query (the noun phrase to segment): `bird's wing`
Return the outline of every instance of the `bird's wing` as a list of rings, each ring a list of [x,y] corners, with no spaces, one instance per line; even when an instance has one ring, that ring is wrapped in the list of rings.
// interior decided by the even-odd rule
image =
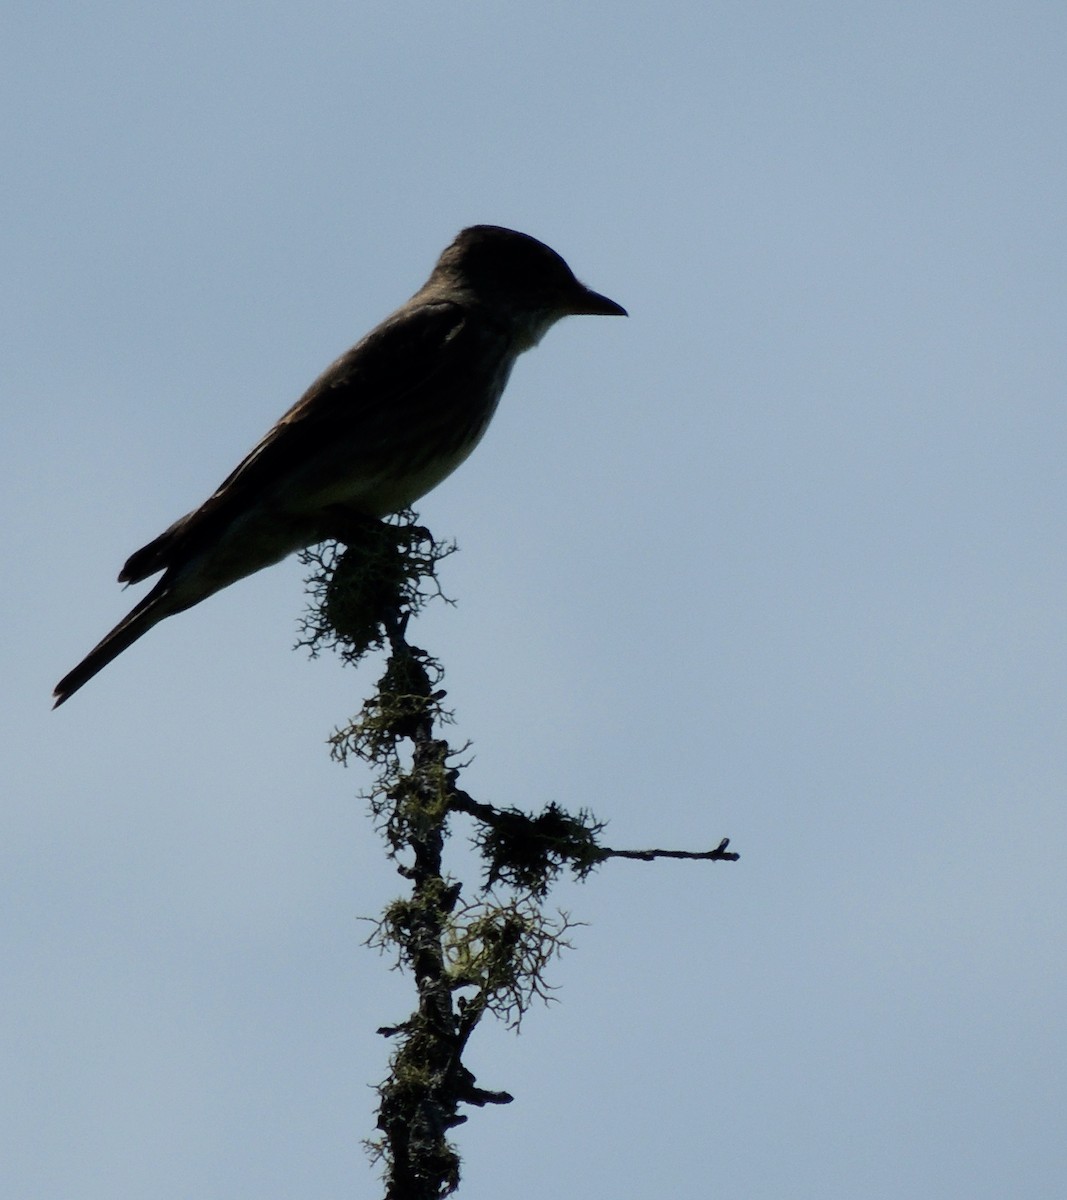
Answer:
[[[207,501],[129,558],[119,577],[120,582],[137,582],[183,558],[187,544],[200,543],[243,511],[267,501],[293,511],[315,507],[315,496],[329,492],[333,480],[368,469],[429,418],[456,379],[460,393],[477,391],[478,362],[495,365],[503,352],[503,334],[471,319],[468,310],[453,302],[435,301],[402,308],[331,365],[226,478]]]
[[[260,492],[264,486],[271,487],[321,452],[332,448],[335,438],[358,432],[359,440],[350,450],[371,458],[396,427],[414,397],[433,397],[440,378],[449,372],[469,321],[466,311],[452,302],[439,302],[397,312],[326,369],[301,398],[260,441],[223,482],[208,502],[243,491]]]

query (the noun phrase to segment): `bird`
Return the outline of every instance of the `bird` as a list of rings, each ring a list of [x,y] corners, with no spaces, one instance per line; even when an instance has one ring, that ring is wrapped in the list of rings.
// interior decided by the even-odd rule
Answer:
[[[209,498],[128,558],[117,579],[133,585],[163,572],[151,590],[54,688],[54,707],[58,707],[108,664],[163,619],[187,609],[233,583],[329,537],[338,517],[379,519],[407,508],[446,478],[470,455],[489,425],[518,355],[536,346],[551,325],[568,315],[628,315],[621,305],[580,283],[562,256],[530,235],[495,225],[475,225],[462,230],[441,254],[425,284],[406,302],[330,365],[239,463]]]

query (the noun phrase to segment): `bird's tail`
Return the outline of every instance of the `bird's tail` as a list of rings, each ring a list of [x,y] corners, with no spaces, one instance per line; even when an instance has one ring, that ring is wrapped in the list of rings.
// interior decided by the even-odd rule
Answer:
[[[173,602],[170,586],[165,576],[130,612],[119,624],[115,626],[83,660],[57,684],[54,690],[54,707],[58,707],[121,653],[163,619],[179,609]]]

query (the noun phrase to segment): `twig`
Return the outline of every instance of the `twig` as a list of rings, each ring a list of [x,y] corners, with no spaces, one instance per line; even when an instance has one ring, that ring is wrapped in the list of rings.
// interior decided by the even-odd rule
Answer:
[[[655,849],[643,850],[620,850],[608,848],[601,848],[600,853],[603,858],[624,858],[648,861],[658,858],[667,858],[714,861],[739,861],[739,853],[726,851],[731,839],[725,837],[715,849],[701,852],[691,851]]]

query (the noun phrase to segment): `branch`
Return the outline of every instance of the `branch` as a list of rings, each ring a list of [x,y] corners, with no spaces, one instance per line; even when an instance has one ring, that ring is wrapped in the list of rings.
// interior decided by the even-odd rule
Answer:
[[[552,885],[564,870],[581,880],[608,858],[737,861],[726,838],[712,851],[618,850],[600,845],[605,826],[584,808],[573,814],[554,802],[535,813],[477,802],[458,785],[465,745],[454,749],[440,732],[453,718],[444,705],[443,668],[430,654],[407,641],[408,624],[428,600],[441,595],[434,567],[453,550],[405,517],[395,524],[353,520],[341,512],[327,532],[342,542],[304,553],[303,561],[312,567],[309,610],[302,624],[302,642],[313,655],[328,646],[353,666],[373,650],[386,653],[384,672],[357,716],[330,737],[333,756],[343,763],[353,754],[376,772],[367,799],[407,893],[389,904],[367,942],[393,954],[415,982],[416,1002],[407,1019],[378,1030],[394,1040],[388,1076],[379,1087],[378,1138],[368,1147],[385,1165],[386,1200],[441,1200],[459,1187],[460,1158],[448,1132],[468,1119],[460,1108],[511,1103],[509,1092],[482,1088],[463,1059],[473,1032],[487,1012],[516,1029],[534,999],[550,1000],[546,971],[551,960],[570,945],[565,934],[574,926],[565,912],[549,918],[542,907]],[[444,856],[450,820],[459,812],[475,820],[474,843],[485,865],[480,895],[467,901],[461,884],[445,869]]]
[[[623,858],[650,861],[657,858],[667,858],[714,861],[739,861],[739,853],[726,851],[731,839],[725,837],[715,849],[701,852],[691,851],[655,849],[643,850],[622,850],[603,848],[601,852],[603,858]]]
[[[596,839],[605,827],[584,810],[574,817],[551,803],[541,814],[533,816],[513,808],[502,809],[475,800],[466,792],[454,787],[449,796],[449,806],[478,820],[490,831],[475,839],[490,861],[489,882],[504,879],[513,884],[530,887],[536,894],[544,895],[548,884],[565,862],[579,878],[584,878],[593,868],[609,858],[623,858],[647,861],[662,858],[714,861],[739,861],[740,854],[726,850],[731,840],[725,837],[715,849],[704,851],[650,849],[646,850],[619,850],[599,845]]]

